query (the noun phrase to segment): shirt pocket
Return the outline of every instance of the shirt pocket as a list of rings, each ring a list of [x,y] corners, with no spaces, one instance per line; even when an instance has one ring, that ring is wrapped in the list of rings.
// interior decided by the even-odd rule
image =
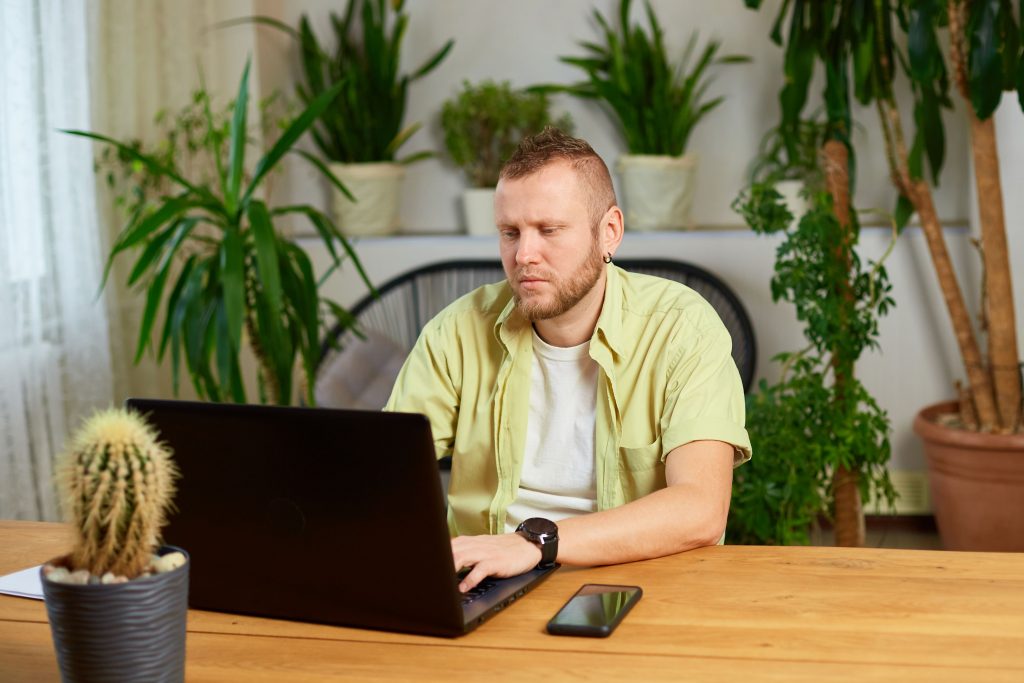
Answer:
[[[619,448],[619,471],[626,502],[634,500],[666,486],[665,473],[665,466],[662,460],[662,442],[660,436],[652,443],[644,446]]]

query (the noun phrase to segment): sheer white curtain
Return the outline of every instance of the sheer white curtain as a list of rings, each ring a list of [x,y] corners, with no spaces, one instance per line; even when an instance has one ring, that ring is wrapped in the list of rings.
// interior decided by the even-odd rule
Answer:
[[[159,134],[152,122],[157,111],[176,112],[191,101],[192,93],[200,85],[200,67],[207,87],[218,104],[226,105],[234,96],[246,59],[254,60],[250,84],[252,101],[259,98],[259,75],[255,38],[272,33],[268,28],[259,33],[252,24],[215,29],[217,23],[261,13],[252,0],[176,0],[172,2],[134,2],[122,0],[96,0],[90,3],[93,121],[95,129],[118,139],[139,139],[153,144]],[[131,256],[117,260],[108,287],[113,294],[110,311],[116,396],[120,399],[129,396],[170,397],[171,385],[167,368],[159,368],[149,357],[136,367],[132,362],[144,301],[137,293],[122,290],[131,264]],[[101,231],[107,244],[122,227],[124,216],[116,215],[106,186],[100,186]],[[186,393],[191,388],[183,377],[182,388]]]
[[[168,393],[166,375],[150,363],[134,369],[130,362],[141,297],[122,291],[126,262],[119,263],[102,298],[97,296],[106,250],[122,221],[111,209],[104,188],[98,188],[93,173],[94,148],[89,142],[60,133],[59,128],[95,130],[120,138],[152,139],[152,118],[161,107],[175,110],[188,102],[202,66],[208,88],[225,104],[232,96],[246,58],[256,58],[253,27],[209,31],[217,21],[255,14],[251,0],[153,2],[34,0],[0,2],[0,519],[55,519],[58,512],[52,484],[52,463],[71,430],[94,409],[120,402],[129,394],[160,396]]]
[[[83,3],[67,3],[57,0],[0,3],[0,202],[0,518],[53,519],[57,513],[52,484],[52,460],[62,447],[67,432],[96,407],[108,405],[113,397],[109,338],[105,302],[97,297],[102,261],[94,188],[91,145],[59,132],[59,128],[90,128],[90,105]]]

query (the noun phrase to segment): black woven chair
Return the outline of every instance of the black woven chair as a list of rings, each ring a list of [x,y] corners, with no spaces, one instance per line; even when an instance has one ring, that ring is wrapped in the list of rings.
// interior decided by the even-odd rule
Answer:
[[[360,339],[354,331],[337,326],[324,338],[317,370],[315,390],[318,406],[378,409],[383,406],[402,362],[413,346],[425,324],[451,302],[479,286],[505,279],[500,262],[487,260],[458,260],[427,265],[398,276],[379,287],[379,297],[367,296],[350,310],[367,339]],[[702,295],[715,309],[731,334],[733,345],[732,351],[745,391],[749,391],[754,377],[756,357],[755,336],[748,316],[736,295],[718,278],[704,269],[681,261],[650,259],[622,259],[615,262],[628,271],[649,274],[681,282]],[[340,384],[352,385],[341,390]]]

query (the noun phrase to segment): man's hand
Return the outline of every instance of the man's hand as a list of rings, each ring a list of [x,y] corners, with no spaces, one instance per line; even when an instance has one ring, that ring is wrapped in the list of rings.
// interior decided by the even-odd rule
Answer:
[[[534,568],[541,560],[541,549],[515,532],[497,535],[459,536],[451,540],[454,562],[456,571],[469,567],[473,567],[459,585],[459,590],[465,592],[473,588],[488,576],[503,578],[519,575]]]

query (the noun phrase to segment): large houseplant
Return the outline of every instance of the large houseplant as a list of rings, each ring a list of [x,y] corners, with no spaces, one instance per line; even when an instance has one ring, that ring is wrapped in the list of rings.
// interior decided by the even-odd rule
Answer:
[[[75,545],[68,555],[53,560],[41,569],[42,585],[57,658],[64,681],[184,681],[185,644],[188,589],[188,556],[182,549],[160,545],[159,538],[172,502],[177,474],[171,455],[151,426],[140,415],[118,408],[94,414],[73,436],[56,469],[63,511],[75,535]]]
[[[545,93],[514,90],[508,81],[498,83],[488,80],[475,84],[465,81],[461,90],[443,105],[440,119],[448,156],[464,173],[471,186],[463,195],[463,206],[467,232],[471,234],[494,235],[493,204],[494,191],[502,164],[507,160],[523,137],[538,133],[550,124],[571,133],[572,122],[567,114],[554,121],[550,114],[548,97]]]
[[[174,194],[144,197],[113,244],[106,271],[121,253],[135,249],[136,257],[127,282],[145,289],[146,301],[139,329],[136,362],[150,348],[160,308],[164,309],[164,323],[157,338],[156,355],[161,361],[169,349],[176,392],[182,357],[197,394],[210,400],[246,402],[248,394],[240,363],[243,342],[249,344],[259,365],[259,398],[286,405],[296,397],[293,375],[297,359],[305,376],[305,401],[313,402],[312,379],[319,356],[320,334],[327,309],[343,323],[351,319],[342,307],[320,295],[309,257],[279,227],[288,216],[304,217],[313,224],[337,267],[343,258],[335,244],[340,244],[368,286],[373,289],[349,243],[326,215],[310,205],[268,206],[258,193],[284,155],[293,151],[307,159],[338,188],[344,187],[315,156],[294,148],[296,142],[340,93],[345,83],[338,83],[317,97],[288,126],[248,175],[246,162],[249,65],[243,72],[229,127],[224,131],[216,124],[208,98],[202,102],[207,131],[202,143],[214,161],[216,179],[211,186],[188,176],[175,165],[168,165],[129,142],[121,142],[93,132],[65,131],[113,146],[122,154],[147,168],[149,175],[169,182]]]
[[[804,214],[794,217],[771,181],[756,183],[733,204],[757,234],[781,234],[771,287],[772,298],[793,303],[809,344],[804,350],[777,355],[783,367],[779,381],[771,385],[764,379],[747,400],[747,426],[755,450],[762,455],[751,470],[735,474],[729,526],[730,542],[787,544],[809,542],[809,530],[822,516],[836,521],[837,543],[863,543],[863,517],[856,502],[852,529],[859,537],[849,538],[850,530],[840,525],[849,511],[850,480],[854,493],[893,503],[895,495],[886,466],[890,457],[889,418],[852,372],[856,362],[866,349],[877,346],[878,320],[893,305],[884,260],[863,265],[856,251],[860,230],[856,212],[848,211],[846,220],[841,220],[826,186],[811,182],[804,193],[808,200]]]
[[[405,124],[407,92],[410,83],[428,74],[443,61],[455,43],[450,39],[410,74],[400,73],[401,47],[410,17],[403,10],[405,0],[348,0],[344,15],[330,14],[335,46],[331,54],[313,32],[308,16],[302,15],[297,30],[273,18],[257,16],[251,20],[281,29],[296,39],[300,47],[302,81],[297,87],[297,94],[305,103],[311,103],[340,81],[344,83],[342,94],[331,107],[321,112],[311,132],[320,154],[331,163],[331,171],[341,179],[350,192],[334,192],[335,218],[344,233],[351,235],[373,235],[393,232],[398,228],[400,187],[405,165],[433,155],[426,151],[399,158],[398,151],[420,127],[421,123]]]
[[[917,212],[929,247],[941,292],[950,314],[968,382],[956,405],[933,406],[921,412],[914,426],[925,437],[935,513],[945,544],[951,548],[1024,549],[1024,446],[1021,435],[1021,381],[993,113],[1005,89],[1024,91],[1019,29],[1008,1],[998,0],[865,3],[856,7],[837,1],[818,3],[796,0],[781,7],[772,36],[779,45],[785,43],[787,84],[781,95],[784,122],[796,121],[805,103],[816,55],[827,63],[825,99],[830,111],[838,101],[834,95],[851,85],[859,101],[876,105],[886,143],[888,167],[900,196],[896,214],[902,224]],[[952,265],[925,171],[937,180],[944,156],[944,133],[940,109],[951,105],[948,95],[950,75],[966,102],[979,203],[985,293],[984,327],[988,335],[988,354],[983,355]],[[908,148],[894,87],[900,72],[908,78],[914,98],[915,133]],[[948,28],[951,69],[940,46],[939,35]],[[906,53],[894,38],[897,28],[907,32]],[[781,28],[789,11],[789,32],[784,40]],[[940,414],[953,412],[956,418],[936,419]],[[931,438],[941,442],[939,450],[928,445]],[[849,109],[841,113],[849,130]],[[758,7],[760,0],[747,0],[748,6]]]
[[[618,161],[627,227],[640,230],[685,228],[691,225],[690,212],[694,191],[696,158],[685,151],[695,125],[723,101],[723,97],[705,98],[714,69],[721,64],[748,61],[746,57],[733,55],[717,57],[721,44],[713,39],[697,52],[698,34],[693,32],[678,64],[670,60],[664,41],[664,32],[649,2],[645,2],[649,31],[630,21],[631,0],[620,0],[617,29],[596,9],[593,14],[602,32],[603,43],[581,42],[587,53],[584,57],[562,57],[561,61],[580,68],[586,75],[586,80],[567,86],[543,86],[546,90],[567,92],[579,97],[599,100],[605,104],[625,140],[628,150]]]

